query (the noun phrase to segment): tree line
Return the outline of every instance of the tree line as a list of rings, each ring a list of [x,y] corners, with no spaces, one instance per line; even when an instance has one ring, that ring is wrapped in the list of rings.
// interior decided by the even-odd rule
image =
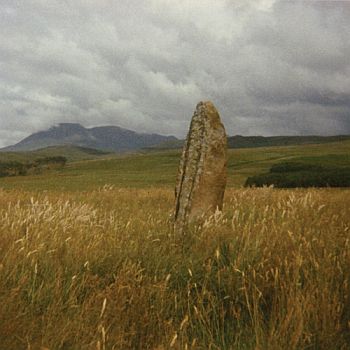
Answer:
[[[287,162],[273,165],[268,173],[258,175],[247,178],[245,185],[247,187],[254,187],[273,186],[279,188],[296,188],[301,187],[305,188],[310,187],[350,187],[350,167],[340,167],[335,166],[331,167],[315,164],[309,164],[294,162]]]

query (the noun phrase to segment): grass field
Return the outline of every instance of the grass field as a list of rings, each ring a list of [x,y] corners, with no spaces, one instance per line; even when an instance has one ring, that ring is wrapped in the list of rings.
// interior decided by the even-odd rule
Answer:
[[[339,165],[347,162],[350,146],[349,141],[335,144],[236,150],[230,151],[229,184],[225,197],[224,210],[188,232],[185,237],[175,237],[172,232],[173,190],[180,152],[172,151],[94,160],[70,162],[65,169],[40,175],[0,179],[0,349],[285,349],[349,349],[350,342],[350,189],[312,189],[278,190],[270,188],[252,189],[241,188],[247,176],[266,171],[273,163],[291,159],[307,159],[317,163],[321,158]]]
[[[167,187],[174,187],[177,169],[180,157],[180,151],[176,150],[128,155],[107,155],[98,157],[90,155],[93,159],[83,161],[80,157],[87,157],[86,153],[74,152],[74,157],[71,150],[67,157],[71,160],[64,169],[33,176],[0,178],[0,187],[7,189],[40,190],[75,191],[93,190],[107,184],[122,188]],[[304,160],[308,162],[350,166],[350,141],[343,141],[334,143],[310,145],[241,149],[229,150],[228,179],[228,187],[242,187],[248,177],[269,171],[270,166],[281,161],[298,160]],[[45,156],[52,155],[46,151]],[[62,155],[62,153],[58,154],[56,150],[54,155]]]

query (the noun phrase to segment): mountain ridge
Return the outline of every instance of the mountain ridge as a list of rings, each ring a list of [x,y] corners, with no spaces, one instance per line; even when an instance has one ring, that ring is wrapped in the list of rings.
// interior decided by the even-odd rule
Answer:
[[[122,128],[118,126],[102,126],[87,128],[78,123],[61,123],[46,130],[37,132],[30,135],[19,142],[13,145],[2,148],[0,151],[31,151],[41,149],[46,147],[55,146],[71,145],[109,151],[120,152],[132,151],[157,145],[163,142],[178,140],[173,136],[165,136],[157,134],[138,133],[134,131]]]
[[[99,126],[90,128],[86,128],[78,123],[60,123],[57,125],[53,126],[46,130],[35,132],[14,145],[8,146],[0,149],[1,152],[18,152],[33,151],[53,146],[74,146],[119,153],[133,151],[146,150],[179,149],[183,147],[184,141],[173,136],[167,136],[156,134],[139,133],[131,130],[122,128],[118,126]],[[234,136],[228,136],[228,148],[232,149],[239,148],[249,148],[279,146],[287,146],[309,144],[326,143],[339,141],[350,140],[350,135],[322,136],[313,135],[309,136],[248,136],[236,135]]]

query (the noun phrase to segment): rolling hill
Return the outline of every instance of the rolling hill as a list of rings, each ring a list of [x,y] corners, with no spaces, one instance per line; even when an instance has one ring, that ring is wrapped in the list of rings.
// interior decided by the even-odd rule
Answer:
[[[308,144],[321,144],[325,143],[343,141],[350,140],[350,135],[324,136],[272,136],[268,137],[260,136],[245,136],[238,135],[234,136],[228,137],[228,148],[251,148],[260,147],[283,146],[288,146]]]
[[[262,147],[285,146],[291,146],[309,144],[319,144],[342,141],[350,140],[350,135],[324,136],[272,136],[268,137],[262,136],[246,136],[237,135],[233,136],[228,136],[228,149],[253,148]],[[158,144],[154,146],[149,147],[146,149],[152,150],[181,149],[185,140],[174,139],[176,140],[167,140]]]
[[[50,157],[64,156],[69,162],[74,161],[89,160],[101,158],[112,157],[115,153],[83,147],[67,145],[61,146],[52,146],[43,148],[38,150],[17,152],[11,151],[4,152],[0,152],[0,162],[8,162],[15,161],[23,163],[27,163],[35,160],[39,158]]]

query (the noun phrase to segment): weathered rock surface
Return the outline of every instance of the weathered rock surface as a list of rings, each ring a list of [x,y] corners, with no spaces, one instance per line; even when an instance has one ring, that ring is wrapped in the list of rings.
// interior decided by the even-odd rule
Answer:
[[[184,147],[178,173],[175,194],[176,198],[175,205],[175,219],[174,228],[176,233],[183,233],[188,224],[197,220],[212,215],[217,209],[222,210],[224,194],[227,178],[227,139],[225,129],[220,119],[218,112],[212,103],[208,102],[200,102],[197,106],[191,122],[190,129]]]

